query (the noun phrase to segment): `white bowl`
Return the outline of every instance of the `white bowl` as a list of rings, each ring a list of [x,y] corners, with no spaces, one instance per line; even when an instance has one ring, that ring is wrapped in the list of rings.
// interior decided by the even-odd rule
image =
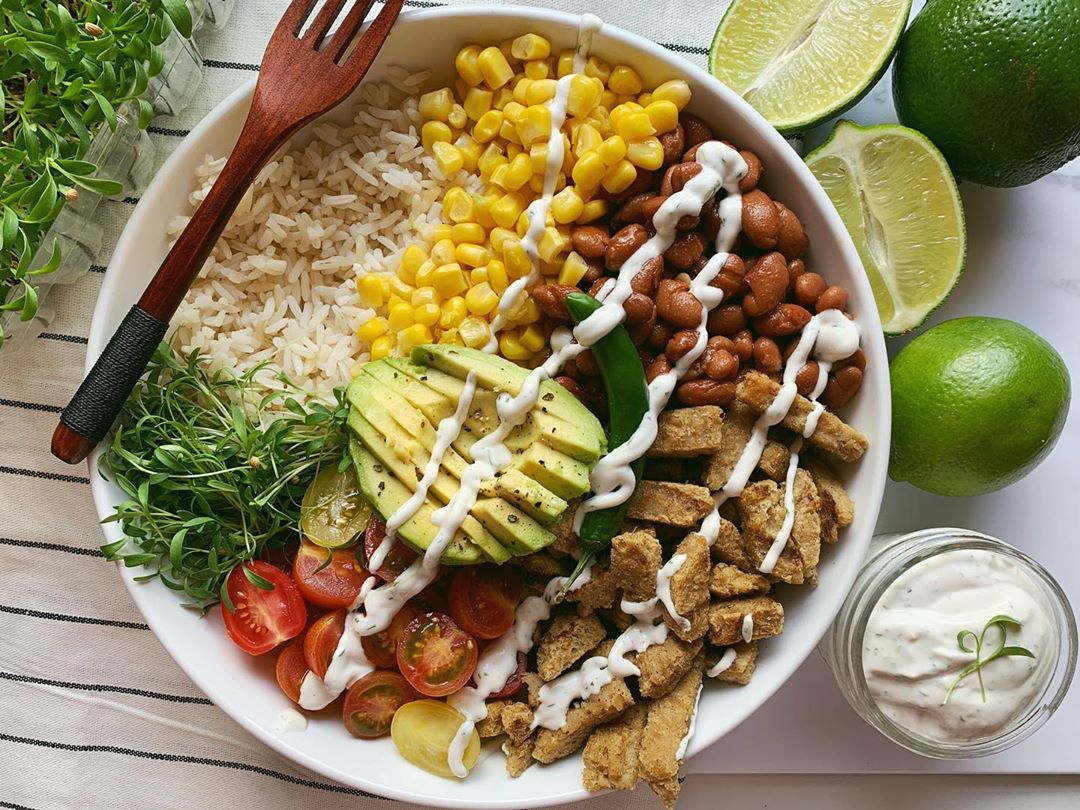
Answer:
[[[753,682],[742,688],[710,683],[703,694],[690,756],[717,742],[763,704],[794,672],[813,649],[835,615],[860,566],[873,531],[885,484],[890,426],[890,401],[887,358],[873,298],[856,252],[828,198],[796,153],[753,109],[719,82],[660,46],[606,24],[594,39],[593,53],[613,63],[631,63],[650,83],[683,76],[694,89],[691,109],[711,123],[719,136],[759,154],[766,168],[762,186],[799,214],[812,242],[807,263],[850,292],[850,309],[861,323],[869,373],[847,417],[871,438],[870,451],[859,463],[841,471],[857,506],[855,520],[838,545],[824,552],[818,588],[791,589],[785,593],[786,627],[784,634],[763,644]],[[177,596],[159,583],[137,584],[133,579],[144,571],[120,568],[122,577],[145,619],[174,658],[210,699],[258,738],[291,760],[342,783],[392,798],[445,807],[524,808],[584,799],[578,755],[548,766],[534,766],[516,780],[506,775],[502,757],[491,743],[469,778],[455,782],[423,772],[400,758],[390,740],[358,741],[346,734],[336,710],[312,718],[308,730],[274,736],[279,712],[290,705],[273,677],[273,655],[254,658],[240,651],[225,636],[217,610],[204,618],[179,607]],[[137,206],[118,243],[97,304],[89,337],[88,366],[94,361],[167,252],[166,225],[175,215],[185,212],[194,170],[206,154],[223,155],[233,146],[250,102],[253,82],[234,93],[209,114],[169,158]],[[549,37],[558,49],[574,45],[579,17],[535,8],[477,6],[432,9],[402,14],[368,79],[378,80],[385,64],[399,64],[412,69],[430,68],[449,76],[457,49],[469,42],[491,43],[531,30]],[[119,488],[95,475],[90,476],[97,509],[104,518],[123,497]],[[123,535],[116,523],[103,527],[110,543]],[[345,121],[349,116],[347,103],[330,117]]]

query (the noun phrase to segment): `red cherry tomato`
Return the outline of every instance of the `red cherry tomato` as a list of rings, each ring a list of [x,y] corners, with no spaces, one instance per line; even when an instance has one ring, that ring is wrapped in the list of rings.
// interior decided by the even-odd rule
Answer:
[[[397,649],[398,643],[405,629],[413,619],[417,617],[420,612],[408,602],[397,613],[386,630],[376,634],[362,637],[361,642],[364,651],[370,662],[380,669],[397,669]]]
[[[497,638],[509,630],[513,623],[516,609],[523,587],[521,576],[517,570],[504,566],[482,565],[461,568],[455,575],[449,591],[450,614],[463,630],[478,638],[489,639]]]
[[[293,575],[304,597],[311,603],[320,607],[333,608],[348,608],[356,599],[367,574],[356,558],[354,548],[329,550],[304,539],[299,547],[293,565]],[[327,555],[331,555],[331,561],[326,565]]]
[[[343,608],[323,615],[311,625],[304,638],[303,651],[306,666],[322,679],[324,677],[345,629],[346,612]]]
[[[524,652],[518,652],[517,659],[517,668],[507,680],[503,688],[491,694],[488,699],[505,699],[514,696],[521,688],[523,684],[523,680],[527,665],[527,658]]]
[[[419,554],[399,539],[395,538],[395,541],[380,568],[372,573],[385,582],[392,582],[411,564],[417,559]],[[386,536],[386,525],[379,516],[373,515],[368,522],[364,534],[364,559],[366,564]]]
[[[450,577],[441,577],[441,573],[448,569],[444,567],[439,569],[440,575],[434,582],[426,587],[412,600],[420,612],[435,612],[449,614],[449,601],[448,596]]]
[[[281,570],[265,562],[254,560],[234,567],[227,579],[226,591],[234,609],[230,611],[223,602],[221,608],[226,630],[232,641],[249,654],[258,655],[272,650],[279,644],[300,634],[306,625],[307,611],[301,592],[291,578]],[[245,568],[261,583],[255,585],[244,572]],[[260,586],[269,582],[269,590]]]
[[[424,695],[434,697],[444,696],[456,691],[466,684],[475,671],[478,653],[476,641],[456,625],[451,618],[444,614],[431,612],[417,617],[410,622],[398,643],[397,660],[399,670],[414,689]]]
[[[403,677],[395,672],[377,670],[368,674],[353,684],[346,693],[343,709],[343,718],[346,728],[353,736],[361,738],[372,738],[384,735],[389,732],[394,714],[400,706],[419,697]]]
[[[275,670],[277,681],[283,692],[294,702],[299,703],[302,683],[309,670],[304,658],[304,645],[301,639],[297,638],[283,648],[277,659]]]

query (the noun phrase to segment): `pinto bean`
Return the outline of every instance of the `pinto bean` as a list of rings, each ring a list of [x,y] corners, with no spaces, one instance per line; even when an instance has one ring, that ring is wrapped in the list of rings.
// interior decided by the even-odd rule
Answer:
[[[703,168],[701,164],[695,163],[681,163],[670,166],[663,176],[659,191],[662,196],[667,196],[682,189],[688,181],[699,173]]]
[[[680,279],[665,279],[660,282],[656,297],[657,314],[676,327],[687,329],[696,327],[700,324],[702,315],[702,305],[689,289],[689,283]]]
[[[579,287],[587,289],[591,287],[596,281],[605,276],[604,271],[601,265],[594,263],[588,263],[586,272],[579,283]]]
[[[690,351],[696,345],[698,337],[696,330],[692,329],[684,329],[674,334],[665,347],[665,353],[672,361],[677,361]]]
[[[622,228],[610,238],[604,256],[605,265],[612,272],[618,271],[627,259],[648,240],[649,236],[645,228],[639,224],[631,224]]]
[[[790,282],[786,261],[781,253],[773,251],[759,258],[747,273],[745,279],[750,291],[743,297],[742,306],[747,315],[754,317],[764,315],[784,300]]]
[[[834,372],[830,377],[821,398],[822,403],[832,411],[843,407],[854,395],[861,385],[863,377],[863,371],[853,365]]]
[[[805,307],[813,307],[819,297],[827,288],[827,284],[822,276],[815,272],[805,272],[794,281],[794,295],[796,302]]]
[[[627,299],[623,305],[626,316],[626,323],[630,326],[637,326],[655,317],[655,304],[651,298],[640,293],[634,292]]]
[[[729,300],[738,294],[744,289],[747,270],[746,265],[742,258],[731,252],[726,258],[720,271],[709,285],[721,289]]]
[[[793,334],[803,329],[812,317],[808,310],[796,304],[786,303],[781,303],[765,315],[754,319],[753,326],[760,336],[777,337]]]
[[[734,382],[725,382],[709,379],[699,379],[682,382],[676,389],[676,396],[682,404],[691,407],[705,405],[717,405],[722,406],[730,404],[735,399],[736,387]]]
[[[611,219],[612,224],[619,227],[634,223],[643,224],[651,220],[651,216],[647,216],[644,211],[645,203],[649,200],[656,197],[654,193],[647,192],[630,197],[616,212]]]
[[[779,217],[779,227],[776,248],[789,260],[798,259],[805,255],[808,245],[808,239],[802,224],[797,215],[781,203],[775,202]]]
[[[747,165],[747,173],[740,179],[738,184],[739,190],[743,193],[748,193],[756,188],[763,172],[763,165],[759,157],[754,153],[747,150],[742,150],[739,153]]]
[[[806,267],[804,261],[801,259],[794,259],[788,262],[788,270],[792,286],[798,278],[806,272]]]
[[[770,197],[758,188],[742,196],[742,222],[743,232],[753,245],[761,249],[770,250],[776,246],[779,235],[779,213],[777,207]]]
[[[651,348],[658,351],[662,351],[665,347],[667,343],[674,334],[675,330],[671,325],[666,323],[661,320],[657,320],[647,341],[647,345]]]
[[[779,348],[775,341],[767,337],[760,337],[753,343],[753,356],[756,369],[767,374],[776,374],[782,369],[783,365]]]
[[[655,379],[663,374],[668,373],[672,367],[670,360],[664,354],[660,354],[652,361],[645,371],[645,376],[648,383],[650,383]]]
[[[733,379],[737,375],[740,365],[740,361],[733,353],[724,349],[708,350],[706,354],[706,374],[710,379],[717,380]]]
[[[830,309],[844,310],[847,305],[848,299],[848,292],[843,288],[835,285],[828,288],[820,294],[815,303],[816,312],[821,312]]]
[[[705,246],[704,239],[699,233],[692,231],[679,236],[664,254],[664,258],[667,263],[680,270],[689,270],[703,254]]]
[[[712,128],[700,118],[690,113],[682,112],[679,117],[679,122],[684,131],[686,147],[689,148],[703,142],[714,139]]]
[[[677,124],[675,129],[657,136],[663,149],[664,157],[664,164],[669,165],[679,161],[685,149],[685,134],[681,124]]]
[[[817,385],[820,367],[817,361],[811,360],[802,366],[796,374],[795,380],[798,392],[800,394],[807,397],[811,395]]]
[[[710,334],[730,336],[745,328],[749,320],[740,304],[722,304],[711,311],[707,323],[707,328]]]
[[[662,257],[653,257],[644,263],[641,268],[633,277],[630,282],[632,291],[652,298],[655,294],[657,287],[664,271],[664,261]]]
[[[600,373],[600,368],[591,350],[587,349],[577,355],[575,359],[578,371],[585,376],[598,376]]]
[[[590,296],[597,297],[599,296],[601,291],[610,279],[608,276],[601,276],[594,281],[587,291]]]
[[[562,386],[573,395],[587,407],[590,406],[584,391],[578,382],[571,377],[565,376],[554,377],[554,381]]]
[[[543,313],[549,317],[558,320],[569,320],[570,316],[565,303],[567,293],[579,291],[577,287],[563,284],[543,284],[535,287],[531,290],[531,295]]]
[[[754,338],[749,330],[742,330],[734,335],[732,339],[734,347],[734,352],[743,364],[750,361],[753,355]]]
[[[850,356],[835,363],[832,370],[835,372],[848,366],[853,366],[865,372],[866,364],[866,357],[864,351],[859,349]]]
[[[645,345],[651,336],[654,329],[657,323],[657,317],[655,305],[650,310],[647,318],[639,323],[634,325],[628,324],[628,330],[632,343],[636,346],[640,347]]]
[[[593,225],[582,225],[574,228],[571,233],[571,242],[574,249],[583,257],[587,259],[598,259],[603,258],[611,237],[604,228]]]

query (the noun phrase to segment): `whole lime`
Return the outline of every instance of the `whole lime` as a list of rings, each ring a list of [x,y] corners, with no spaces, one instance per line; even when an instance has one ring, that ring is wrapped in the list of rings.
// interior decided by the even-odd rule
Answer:
[[[983,317],[953,319],[933,327],[907,345],[891,363],[893,422],[890,474],[895,480],[907,481],[924,490],[941,495],[968,496],[992,492],[1017,481],[1033,469],[1051,450],[1063,427],[1070,399],[1070,379],[1063,360],[1050,344],[1029,329],[1010,320]]]
[[[1018,186],[1034,181],[1080,154],[1080,4],[1075,0],[930,0],[901,39],[894,68],[893,96],[901,122],[926,134],[946,157],[955,173],[962,178],[991,186]]]

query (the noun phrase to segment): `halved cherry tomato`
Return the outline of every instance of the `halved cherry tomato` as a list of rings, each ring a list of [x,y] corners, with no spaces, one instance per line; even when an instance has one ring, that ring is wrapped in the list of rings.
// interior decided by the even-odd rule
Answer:
[[[527,658],[524,652],[518,652],[517,657],[517,668],[507,680],[503,688],[489,695],[489,699],[505,699],[513,696],[520,690],[523,684],[523,680],[527,665]]]
[[[386,582],[392,582],[411,564],[417,559],[419,554],[399,539],[395,540],[381,567],[371,573]],[[386,534],[386,525],[378,515],[373,515],[368,522],[364,534],[364,559],[366,565],[370,560],[372,555],[382,542]]]
[[[354,548],[331,550],[319,546],[305,539],[299,547],[293,565],[293,575],[304,597],[311,603],[320,607],[335,608],[349,607],[356,599],[367,574],[356,558]],[[332,555],[330,562],[323,567],[328,555]]]
[[[355,542],[372,512],[370,505],[360,493],[354,470],[350,467],[340,472],[336,465],[322,468],[308,487],[304,495],[301,507],[301,529],[305,536],[318,545],[328,548],[341,548]]]
[[[450,614],[463,630],[478,638],[489,639],[497,638],[509,630],[513,623],[517,606],[523,587],[522,577],[518,571],[506,566],[481,565],[464,567],[455,574],[449,592]]]
[[[299,703],[302,683],[309,670],[304,657],[304,645],[302,640],[297,638],[283,648],[278,657],[275,668],[276,679],[283,692],[294,702]]]
[[[346,612],[343,608],[323,615],[311,625],[304,638],[303,651],[306,666],[322,679],[324,677],[345,629]]]
[[[391,728],[391,736],[399,753],[411,763],[433,774],[448,778],[455,778],[448,762],[449,749],[465,718],[458,710],[444,702],[432,700],[417,700],[404,705],[395,713]],[[466,744],[462,759],[465,768],[471,770],[477,762],[481,747],[478,733],[473,729]]]
[[[446,567],[439,567],[440,575],[430,584],[414,597],[413,602],[421,612],[435,612],[449,614],[449,602],[448,595],[450,578],[441,576],[442,572],[447,571]]]
[[[398,643],[397,654],[398,668],[414,689],[422,694],[433,697],[444,696],[458,690],[468,681],[475,671],[478,653],[476,641],[456,625],[451,618],[444,614],[431,612],[417,617],[410,622]]]
[[[299,588],[287,574],[266,562],[253,560],[234,567],[227,579],[226,590],[234,609],[230,611],[223,601],[221,609],[227,633],[234,643],[249,654],[258,655],[270,651],[283,641],[296,637],[303,631],[307,621],[307,610]],[[245,567],[259,583],[252,582],[244,572]],[[270,589],[264,589],[262,583],[269,583]]]
[[[395,712],[403,705],[419,697],[406,680],[396,672],[375,670],[351,685],[346,694],[343,709],[343,718],[346,728],[353,736],[361,738],[373,738],[388,734]]]
[[[421,613],[410,603],[405,603],[394,617],[387,629],[379,633],[362,637],[361,642],[364,651],[370,662],[381,669],[397,669],[397,649],[398,643],[405,629],[413,619]]]

